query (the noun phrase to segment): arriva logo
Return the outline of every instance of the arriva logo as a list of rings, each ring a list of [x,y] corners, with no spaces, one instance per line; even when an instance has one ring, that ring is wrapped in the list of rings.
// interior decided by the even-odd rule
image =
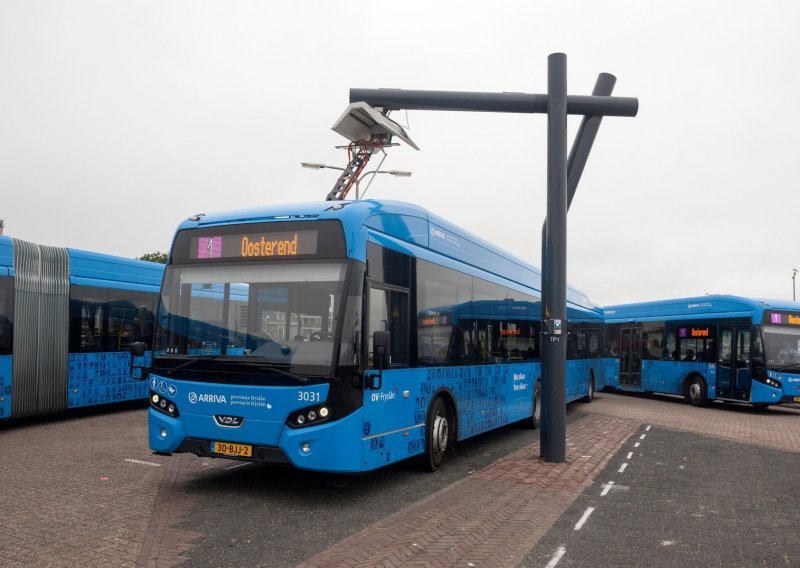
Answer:
[[[225,395],[207,394],[199,394],[191,391],[188,395],[188,399],[191,404],[196,404],[197,402],[218,403],[223,404],[227,404],[227,401]]]

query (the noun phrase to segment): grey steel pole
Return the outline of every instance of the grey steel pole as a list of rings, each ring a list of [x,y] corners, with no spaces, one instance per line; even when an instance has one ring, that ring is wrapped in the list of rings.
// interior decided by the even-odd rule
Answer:
[[[547,103],[548,125],[548,172],[547,228],[548,242],[544,275],[548,297],[545,301],[546,318],[542,336],[543,376],[542,386],[543,416],[540,438],[541,455],[546,461],[558,463],[565,461],[566,455],[566,266],[567,222],[567,75],[566,54],[556,53],[548,56],[548,90]]]
[[[544,114],[548,112],[548,95],[540,94],[413,90],[350,88],[350,103],[362,101],[374,107],[380,107],[386,110],[397,110],[401,109],[414,110],[474,111],[517,113],[535,113]],[[631,97],[568,95],[567,100],[567,114],[634,117],[638,110],[638,99]]]
[[[567,211],[571,205],[573,199],[602,120],[602,116],[585,116],[581,122],[567,160]],[[617,78],[607,73],[601,73],[598,77],[592,92],[592,96],[611,96]],[[541,252],[541,266],[544,267],[546,260],[547,238],[547,219],[545,219],[542,229]],[[546,283],[542,280],[542,320],[546,319],[544,298],[547,296]]]

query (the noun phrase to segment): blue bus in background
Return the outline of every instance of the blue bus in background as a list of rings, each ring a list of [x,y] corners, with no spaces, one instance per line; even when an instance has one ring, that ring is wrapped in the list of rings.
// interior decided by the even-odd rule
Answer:
[[[800,303],[775,300],[763,300],[721,295],[611,306],[605,309],[606,331],[609,348],[615,361],[606,378],[606,385],[622,390],[683,395],[692,405],[701,405],[710,400],[744,402],[760,408],[785,402],[800,402]]]
[[[58,412],[66,409],[144,398],[148,395],[146,386],[130,378],[130,344],[140,340],[151,341],[151,336],[141,334],[139,322],[153,315],[163,272],[163,265],[72,249],[44,246],[0,235],[0,420]]]
[[[437,469],[454,442],[521,420],[536,428],[539,418],[539,382],[540,276],[538,270],[417,206],[398,202],[370,200],[289,205],[195,217],[180,225],[172,247],[157,312],[152,367],[137,367],[150,386],[149,441],[153,451],[289,464],[302,469],[348,473],[372,470],[417,455],[429,471]],[[591,398],[595,387],[602,388],[604,341],[602,311],[576,290],[568,293],[570,328],[569,399]]]

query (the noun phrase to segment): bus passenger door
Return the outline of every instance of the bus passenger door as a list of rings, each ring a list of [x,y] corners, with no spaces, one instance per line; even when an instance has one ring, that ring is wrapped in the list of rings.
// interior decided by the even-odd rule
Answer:
[[[620,377],[619,382],[621,386],[639,387],[641,384],[641,364],[642,334],[641,328],[627,328],[623,327],[621,330],[620,361]]]
[[[750,363],[751,331],[750,327],[736,326],[720,326],[720,343],[718,356],[717,381],[717,396],[721,398],[749,400],[752,379]]]

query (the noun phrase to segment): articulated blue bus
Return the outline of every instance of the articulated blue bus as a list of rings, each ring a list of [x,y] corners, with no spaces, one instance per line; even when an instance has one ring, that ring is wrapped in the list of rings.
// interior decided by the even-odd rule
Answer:
[[[164,454],[186,452],[202,456],[290,464],[301,469],[349,473],[368,471],[417,455],[428,470],[435,470],[456,441],[526,418],[534,428],[539,421],[539,271],[417,206],[397,202],[370,200],[289,205],[195,217],[179,226],[170,254],[156,320],[152,367],[139,369],[150,385],[149,440],[152,450]],[[595,387],[601,388],[605,363],[602,311],[573,289],[568,294],[570,323],[569,399],[591,398]]]
[[[785,402],[800,402],[800,303],[775,300],[760,300],[733,296],[714,295],[709,296],[613,306],[605,309],[608,345],[615,362],[606,378],[606,385],[622,390],[683,395],[690,404],[701,405],[710,400],[745,402],[760,408]]]
[[[140,333],[139,322],[149,314],[152,319],[163,274],[163,265],[77,250],[39,245],[0,235],[0,420],[52,413],[72,408],[144,398],[148,395],[147,386],[130,378],[130,343],[141,340],[152,341]]]

